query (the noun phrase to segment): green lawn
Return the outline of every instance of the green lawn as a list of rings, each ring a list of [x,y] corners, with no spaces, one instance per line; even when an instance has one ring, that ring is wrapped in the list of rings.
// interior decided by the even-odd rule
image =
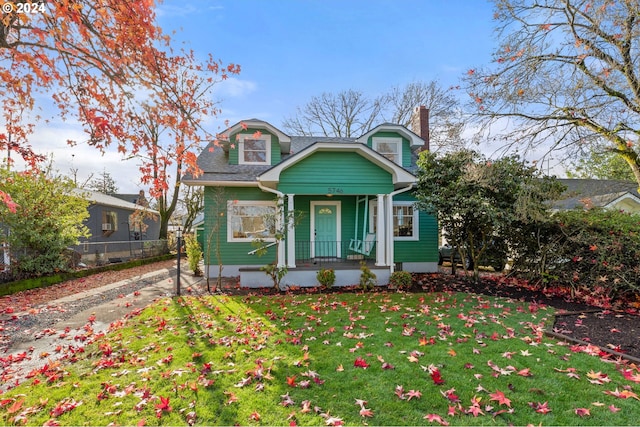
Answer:
[[[639,368],[603,361],[582,348],[560,343],[545,337],[542,330],[553,321],[553,309],[482,296],[461,294],[351,293],[236,297],[213,296],[161,300],[86,348],[72,363],[52,363],[35,373],[21,386],[0,396],[2,424],[118,425],[234,425],[511,425],[637,425],[640,414],[637,394],[640,378]]]

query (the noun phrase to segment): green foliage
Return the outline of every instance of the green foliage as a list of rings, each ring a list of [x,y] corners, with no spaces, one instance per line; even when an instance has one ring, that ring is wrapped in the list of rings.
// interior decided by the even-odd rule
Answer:
[[[575,292],[590,292],[594,295],[605,295],[608,300],[617,299],[640,292],[640,243],[637,238],[640,234],[640,220],[638,216],[611,210],[593,209],[587,211],[577,210],[557,213],[548,223],[542,223],[534,230],[530,230],[530,244],[519,246],[515,252],[519,255],[514,261],[515,274],[532,278],[543,278],[545,284],[568,286]]]
[[[89,215],[87,208],[89,202],[73,194],[74,184],[67,178],[52,178],[40,173],[19,173],[2,170],[0,174],[0,185],[6,193],[10,194],[14,202],[18,205],[15,213],[10,212],[5,204],[0,204],[0,215],[3,225],[10,231],[5,237],[11,248],[12,269],[20,277],[40,276],[67,269],[63,252],[68,246],[78,244],[78,237],[89,237],[89,232],[83,222]]]
[[[612,151],[604,150],[596,147],[592,147],[586,155],[571,163],[570,165],[572,169],[567,170],[567,177],[572,178],[605,179],[627,180],[634,181],[635,177],[628,163],[619,155]]]
[[[333,269],[323,269],[317,271],[316,278],[319,284],[324,288],[331,288],[335,283],[336,277],[335,273]]]
[[[185,242],[186,252],[189,264],[189,267],[196,276],[203,275],[199,265],[202,258],[203,252],[197,239],[195,234],[186,234],[185,237]]]
[[[640,216],[612,210],[592,209],[587,211],[575,210],[556,213],[551,223],[540,229],[540,249],[528,253],[529,258],[539,263],[536,271],[545,273],[545,277],[548,281],[571,287],[574,292],[588,291],[594,295],[603,295],[609,299],[623,298],[627,295],[637,295],[640,291]]]
[[[259,268],[260,270],[265,272],[272,280],[274,289],[279,290],[281,289],[280,286],[281,281],[288,272],[287,266],[278,266],[275,264],[268,264]]]
[[[411,273],[404,271],[395,271],[391,274],[389,284],[398,289],[403,290],[409,289],[412,285],[412,281],[413,281]]]
[[[464,150],[439,156],[431,152],[422,152],[418,164],[420,168],[417,196],[420,208],[437,215],[447,241],[459,251],[460,259],[470,258],[474,267],[474,278],[478,279],[479,262],[492,246],[509,247],[511,239],[518,238],[512,231],[517,225],[532,223],[547,216],[547,201],[561,194],[562,186],[553,178],[543,177],[535,167],[529,166],[516,155],[495,160],[489,160],[479,153],[471,150]]]
[[[361,272],[359,284],[360,288],[365,291],[373,289],[377,282],[375,273],[370,270],[365,261],[360,261],[360,268]]]

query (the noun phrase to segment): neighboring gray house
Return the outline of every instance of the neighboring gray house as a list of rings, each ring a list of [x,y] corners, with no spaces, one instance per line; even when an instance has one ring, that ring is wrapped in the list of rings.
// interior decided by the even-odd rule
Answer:
[[[563,194],[561,200],[555,201],[552,206],[554,210],[567,210],[579,208],[594,207],[600,207],[608,209],[616,209],[631,213],[636,213],[640,212],[640,194],[638,191],[638,183],[634,181],[610,180],[586,179],[559,179],[559,181],[568,188]]]
[[[84,222],[92,235],[88,238],[80,238],[80,244],[72,248],[81,254],[84,262],[97,262],[118,261],[128,258],[144,256],[144,250],[150,250],[150,241],[156,241],[159,236],[159,213],[149,208],[143,193],[140,199],[144,204],[133,203],[114,196],[107,195],[97,192],[85,190],[77,190],[78,194],[91,202],[88,208],[89,218]]]

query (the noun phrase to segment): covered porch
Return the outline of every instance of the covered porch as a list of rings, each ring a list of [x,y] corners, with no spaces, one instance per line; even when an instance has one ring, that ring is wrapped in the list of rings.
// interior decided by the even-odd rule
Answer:
[[[278,204],[282,207],[276,220],[276,229],[287,230],[283,239],[266,245],[274,251],[276,266],[287,269],[287,273],[282,282],[282,286],[317,286],[316,273],[321,269],[333,269],[336,274],[336,287],[359,284],[362,262],[376,275],[378,285],[386,285],[395,268],[394,257],[394,217],[392,209],[393,195],[399,192],[393,192],[389,194],[367,195],[345,195],[329,196],[287,194],[281,196]],[[257,266],[247,266],[240,269],[240,284],[245,287],[260,287],[265,285],[265,273]],[[297,223],[293,220],[294,216],[286,214],[297,210],[303,213],[303,219]],[[250,254],[258,251],[253,249]]]

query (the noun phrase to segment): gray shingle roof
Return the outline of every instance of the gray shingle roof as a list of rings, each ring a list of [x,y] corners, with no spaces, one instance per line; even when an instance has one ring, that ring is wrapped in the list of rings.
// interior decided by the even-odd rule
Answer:
[[[228,182],[241,182],[256,181],[256,177],[270,169],[273,165],[239,165],[229,164],[229,153],[221,146],[217,146],[211,143],[202,152],[198,158],[198,165],[202,172],[200,176],[194,179],[191,175],[186,175],[182,180],[187,181],[215,182],[217,181]],[[349,144],[356,144],[356,138],[321,137],[297,136],[291,138],[291,149],[290,153],[282,154],[282,161],[291,157],[308,147],[317,142],[334,142]],[[415,164],[416,154],[412,151],[412,164]],[[416,168],[405,168],[410,172],[414,172]]]
[[[589,199],[594,206],[605,206],[627,193],[640,198],[640,193],[638,193],[638,183],[633,181],[611,180],[581,179],[559,179],[559,181],[568,188],[562,195],[562,199],[553,203],[553,208],[563,210],[567,209],[582,208],[585,204],[580,200]]]

